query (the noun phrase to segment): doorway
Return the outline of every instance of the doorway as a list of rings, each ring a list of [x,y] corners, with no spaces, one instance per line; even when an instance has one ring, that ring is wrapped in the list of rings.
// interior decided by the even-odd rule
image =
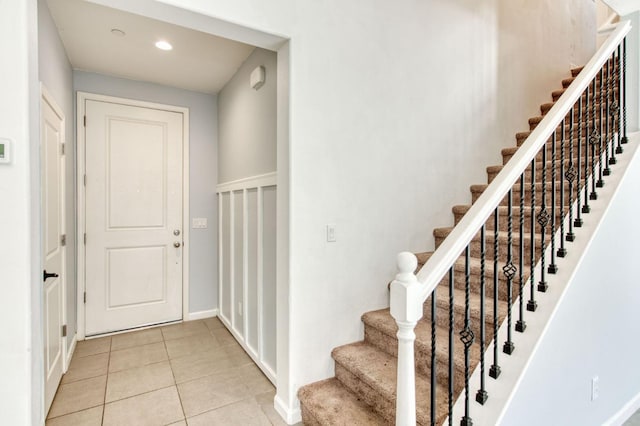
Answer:
[[[66,347],[62,339],[66,336],[65,315],[65,288],[66,278],[65,263],[66,249],[64,195],[65,188],[64,141],[65,118],[61,109],[43,85],[41,91],[41,175],[42,185],[41,195],[43,235],[42,251],[44,268],[43,273],[43,325],[45,400],[45,413],[49,409],[65,369]]]
[[[79,335],[90,336],[120,331],[156,324],[182,320],[188,301],[187,267],[188,263],[188,179],[183,171],[188,170],[188,110],[184,108],[79,92],[78,97],[78,147],[79,241],[82,274],[79,278],[79,320]]]

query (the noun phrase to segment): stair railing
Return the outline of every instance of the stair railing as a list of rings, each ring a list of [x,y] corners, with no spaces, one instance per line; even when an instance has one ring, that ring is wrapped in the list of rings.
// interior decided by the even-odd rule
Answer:
[[[398,347],[396,425],[439,424],[448,416],[449,425],[453,424],[453,406],[456,392],[464,390],[465,414],[459,423],[463,426],[471,426],[469,385],[471,348],[474,343],[480,345],[480,387],[474,399],[482,405],[490,397],[485,388],[485,348],[493,340],[494,350],[488,375],[495,380],[500,376],[498,330],[499,322],[506,316],[508,330],[502,351],[509,356],[516,348],[512,336],[514,284],[519,296],[518,317],[514,331],[525,332],[523,300],[528,289],[527,311],[536,311],[535,292],[548,290],[547,275],[557,272],[556,257],[564,257],[568,249],[564,242],[574,241],[574,229],[582,226],[584,216],[590,211],[589,202],[597,199],[597,188],[604,184],[603,180],[611,171],[609,167],[623,151],[622,144],[626,144],[626,36],[632,26],[626,21],[620,23],[531,133],[526,140],[420,270],[415,274],[418,259],[411,253],[405,252],[398,254],[397,263],[399,272],[391,285],[390,309],[398,327]],[[431,302],[426,310],[431,319],[430,401],[419,401],[419,407],[430,405],[429,415],[416,410],[416,373],[414,356],[415,326],[423,315],[423,307],[430,296]],[[480,325],[471,325],[470,289],[471,285],[470,258],[472,254],[480,259],[479,293]],[[436,287],[442,282],[448,285],[448,318],[437,319]],[[464,357],[464,373],[461,379],[454,370],[455,337],[458,333]],[[464,286],[464,312],[457,325],[454,304],[455,285]],[[448,344],[448,360],[444,373],[437,369],[436,344]],[[435,330],[438,322],[448,324],[448,340],[438,343]],[[446,413],[438,409],[437,396],[443,386],[447,391]],[[493,298],[493,309],[485,309],[487,289]],[[506,315],[499,309],[498,300],[506,297]],[[442,372],[447,378],[445,384],[438,390],[437,382]],[[535,286],[536,270],[541,278]],[[498,289],[506,285],[506,296]],[[501,232],[501,218],[507,221]],[[536,167],[541,167],[540,175],[536,176]],[[518,205],[514,210],[514,197],[518,199]],[[475,334],[480,334],[480,342],[476,342]],[[550,241],[551,251],[545,248]],[[514,221],[518,232],[514,235]],[[550,260],[544,257],[550,251]],[[548,153],[552,164],[548,166]]]

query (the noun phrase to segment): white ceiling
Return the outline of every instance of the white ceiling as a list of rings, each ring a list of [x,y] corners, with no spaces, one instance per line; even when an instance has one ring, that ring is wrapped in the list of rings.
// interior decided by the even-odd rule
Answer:
[[[253,50],[252,46],[167,23],[94,4],[83,0],[47,0],[51,14],[55,22],[73,68],[115,76],[161,84],[204,93],[218,93]],[[162,39],[174,45],[172,51],[161,51],[154,46],[155,42]],[[111,34],[114,28],[124,31],[126,35],[122,37]]]

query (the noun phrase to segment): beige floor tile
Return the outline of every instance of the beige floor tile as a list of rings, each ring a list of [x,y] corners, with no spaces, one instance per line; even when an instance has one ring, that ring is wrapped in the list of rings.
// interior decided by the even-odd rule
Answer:
[[[144,345],[111,352],[111,356],[109,366],[109,373],[159,362],[168,360],[167,353],[163,342],[160,342],[151,344]]]
[[[203,320],[203,321],[207,327],[211,330],[220,328],[224,328],[224,324],[216,317],[212,317],[214,318],[208,318]]]
[[[273,425],[278,426],[286,426],[287,424],[277,412],[274,407],[274,398],[276,393],[274,388],[273,390],[260,394],[254,396],[257,403]],[[302,423],[298,423],[297,425],[302,425]]]
[[[177,339],[167,340],[165,343],[169,357],[173,359],[189,355],[200,352],[216,350],[220,348],[220,345],[216,339],[208,331],[204,333],[201,333]]]
[[[116,372],[109,374],[107,382],[106,396],[105,400],[107,403],[159,389],[173,385],[175,383],[169,361],[157,363]]]
[[[76,357],[74,356],[67,372],[63,375],[61,383],[64,384],[76,381],[99,376],[106,375],[107,373],[109,358],[109,353],[101,353],[103,354],[92,355],[84,357]]]
[[[273,400],[271,403],[265,404],[260,404],[260,408],[269,420],[272,425],[277,426],[287,426],[287,424],[277,412],[274,407]]]
[[[222,347],[227,354],[233,361],[235,366],[254,365],[254,363],[250,356],[246,353],[242,347],[234,340],[234,343]]]
[[[209,411],[197,416],[188,418],[188,422],[189,426],[215,426],[219,425],[230,426],[270,426],[271,423],[266,415],[261,409],[254,399],[245,399],[215,410]]]
[[[173,423],[167,426],[187,426],[187,424],[185,420],[180,421],[175,423]]]
[[[175,385],[167,388],[162,389],[125,399],[110,403],[105,405],[103,426],[116,425],[120,426],[125,425],[148,426],[155,425],[166,425],[177,422],[184,419],[178,394]]]
[[[113,351],[131,347],[144,345],[163,341],[163,336],[161,330],[158,328],[149,329],[126,333],[112,336],[112,341],[111,350]]]
[[[237,376],[238,372],[233,369],[177,385],[184,410],[187,417],[198,415],[206,411],[212,410],[237,401],[251,397],[251,394],[246,386]]]
[[[275,387],[257,366],[254,363],[238,367],[238,368],[244,384],[245,384],[253,395],[258,395],[266,392],[275,391]]]
[[[193,335],[208,332],[209,330],[203,321],[190,321],[163,327],[162,326],[161,330],[165,340],[169,340],[173,339],[182,338]]]
[[[81,357],[93,355],[102,353],[106,353],[110,351],[111,341],[111,336],[103,337],[102,338],[90,339],[82,341],[77,342],[73,357]]]
[[[103,406],[101,405],[96,407],[85,410],[62,416],[47,420],[46,422],[46,426],[100,426],[102,423]]]
[[[98,406],[103,404],[105,392],[106,379],[107,375],[83,380],[62,385],[59,388],[48,415],[52,418]]]
[[[276,396],[275,388],[274,390],[254,395],[255,400],[256,400],[259,405],[268,404],[269,404],[273,405],[275,394]]]
[[[203,377],[209,375],[234,367],[233,362],[222,349],[217,349],[197,353],[175,359],[171,359],[171,366],[175,377],[176,383],[180,383]]]
[[[237,342],[231,333],[224,327],[220,328],[212,329],[211,332],[216,338],[220,344],[220,345],[224,346],[233,344],[237,344]]]

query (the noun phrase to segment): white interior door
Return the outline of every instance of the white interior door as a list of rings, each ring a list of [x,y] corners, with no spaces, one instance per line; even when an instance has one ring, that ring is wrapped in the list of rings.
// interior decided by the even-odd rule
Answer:
[[[91,335],[182,319],[182,289],[183,133],[183,113],[96,100],[86,100],[85,150],[86,190],[86,303],[86,335]]]
[[[43,244],[42,242],[44,264],[43,279],[43,297],[45,393],[45,412],[49,409],[62,376],[64,367],[64,348],[62,330],[64,315],[64,247],[61,239],[64,232],[64,163],[63,159],[64,127],[64,118],[60,110],[44,92],[41,102],[41,166],[42,186]]]

